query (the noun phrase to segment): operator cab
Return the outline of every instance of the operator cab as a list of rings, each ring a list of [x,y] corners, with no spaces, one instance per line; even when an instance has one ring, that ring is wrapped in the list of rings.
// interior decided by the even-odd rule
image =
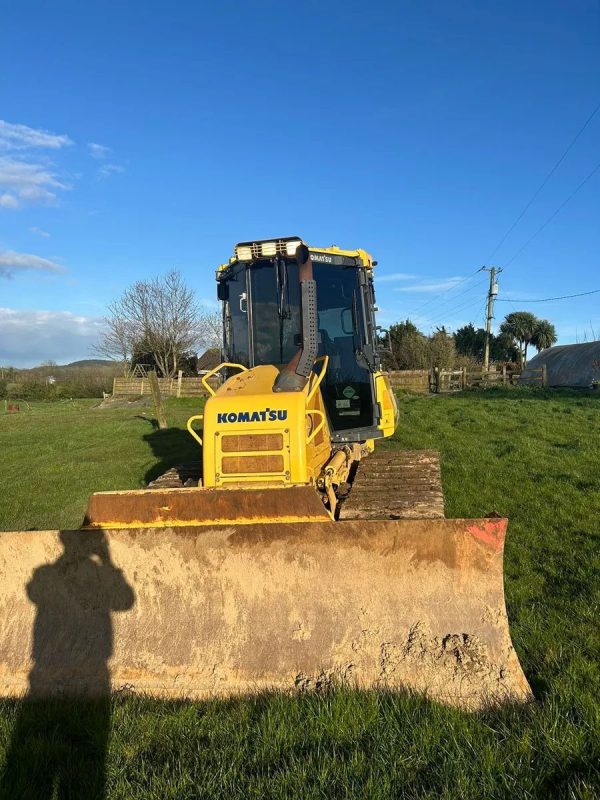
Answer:
[[[329,356],[329,363],[321,389],[328,416],[333,441],[348,442],[377,438],[383,435],[377,426],[382,414],[376,400],[374,374],[381,369],[376,349],[376,333],[371,258],[363,251],[342,251],[337,248],[309,248],[317,298],[318,356]],[[225,360],[249,367],[271,364],[281,369],[295,356],[302,341],[302,319],[298,267],[294,254],[302,240],[296,237],[274,241],[245,243],[237,246],[235,257],[217,272],[219,298],[223,302]],[[321,368],[317,360],[315,371]]]

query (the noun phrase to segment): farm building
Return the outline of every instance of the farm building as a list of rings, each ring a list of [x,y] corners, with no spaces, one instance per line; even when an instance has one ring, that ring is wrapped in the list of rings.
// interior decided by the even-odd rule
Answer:
[[[590,388],[595,381],[600,382],[600,341],[552,347],[542,351],[530,360],[520,379],[525,382],[535,375],[534,371],[546,366],[548,386],[557,387]]]
[[[220,351],[216,348],[209,348],[198,358],[196,367],[198,374],[205,374],[219,365],[223,359],[221,357]]]

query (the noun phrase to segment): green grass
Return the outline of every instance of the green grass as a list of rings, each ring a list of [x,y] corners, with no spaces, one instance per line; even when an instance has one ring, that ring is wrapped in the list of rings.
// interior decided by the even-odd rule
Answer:
[[[341,689],[322,695],[286,696],[274,693],[226,702],[178,703],[131,696],[116,697],[99,714],[112,713],[105,792],[109,798],[469,798],[600,798],[600,469],[600,398],[593,394],[515,390],[494,390],[450,396],[400,397],[400,430],[386,448],[434,447],[442,451],[447,516],[478,516],[494,510],[511,518],[506,548],[506,593],[513,640],[537,701],[529,706],[468,715],[404,693],[353,692]],[[136,487],[165,467],[194,456],[196,448],[178,433],[188,414],[198,410],[197,401],[172,401],[168,410],[174,429],[158,434],[134,409],[97,410],[82,402],[76,407],[35,405],[30,413],[0,417],[1,481],[0,529],[78,525],[91,490]],[[102,750],[102,727],[71,704],[54,703],[36,710],[29,737],[19,752],[19,773],[8,774],[4,797],[42,797],[36,774],[48,774],[49,764],[59,764],[65,775],[65,797],[91,797]],[[13,730],[25,716],[23,704],[0,701],[0,753],[8,748]]]
[[[0,486],[6,489],[0,507],[0,530],[31,529],[76,528],[81,525],[88,498],[92,492],[117,489],[140,488],[178,462],[199,460],[199,447],[185,429],[187,417],[202,411],[203,399],[166,400],[170,430],[158,431],[154,428],[152,408],[148,405],[119,408],[99,408],[96,400],[31,403],[28,410],[22,402],[19,414],[0,413]]]

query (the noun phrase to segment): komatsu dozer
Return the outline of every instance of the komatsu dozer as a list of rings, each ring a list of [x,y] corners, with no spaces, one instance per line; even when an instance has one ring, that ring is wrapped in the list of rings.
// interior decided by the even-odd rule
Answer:
[[[507,520],[498,517],[445,520],[438,453],[379,448],[379,442],[393,435],[398,423],[398,402],[380,362],[382,338],[375,323],[373,273],[376,263],[366,251],[310,247],[297,237],[239,243],[232,258],[217,270],[218,297],[223,306],[224,362],[202,380],[209,395],[203,409],[188,420],[189,433],[197,440],[200,466],[180,465],[144,490],[95,493],[91,498],[81,531],[2,534],[0,554],[14,566],[7,601],[13,611],[1,674],[6,692],[26,689],[30,664],[45,658],[48,690],[94,692],[94,647],[101,647],[93,628],[70,643],[68,657],[50,633],[34,640],[32,656],[22,651],[31,638],[36,603],[18,591],[39,564],[61,564],[62,592],[73,592],[83,620],[90,608],[110,627],[109,685],[171,696],[202,697],[270,689],[320,689],[336,685],[416,691],[439,701],[471,709],[502,702],[527,700],[532,696],[510,639],[503,590],[503,549]],[[91,569],[89,594],[81,601],[83,575]],[[56,603],[55,629],[60,639],[62,606]],[[104,588],[90,562],[110,576]],[[131,588],[130,602],[123,598],[123,582]]]

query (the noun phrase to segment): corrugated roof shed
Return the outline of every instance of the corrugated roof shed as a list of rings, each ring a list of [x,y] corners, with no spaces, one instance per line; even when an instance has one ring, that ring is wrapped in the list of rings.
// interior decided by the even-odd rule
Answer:
[[[532,370],[541,368],[544,364],[547,369],[548,385],[555,387],[566,387],[589,388],[593,381],[600,381],[600,341],[586,343],[557,346],[543,350],[527,363],[527,367],[522,374],[521,379],[525,381],[533,376]]]

